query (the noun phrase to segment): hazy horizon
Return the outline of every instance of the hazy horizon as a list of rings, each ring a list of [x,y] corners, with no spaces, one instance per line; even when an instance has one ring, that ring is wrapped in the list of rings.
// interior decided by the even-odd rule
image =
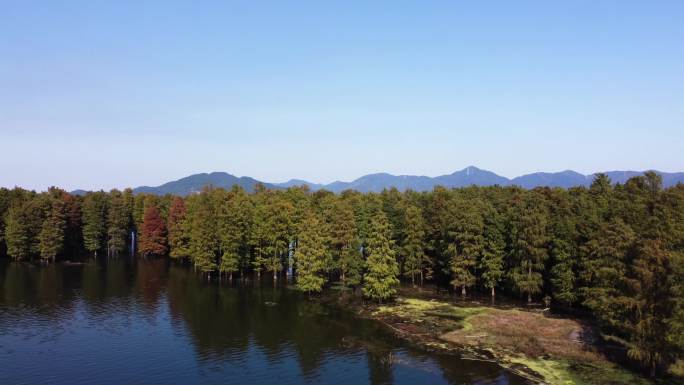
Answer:
[[[5,2],[0,20],[0,141],[0,186],[43,190],[52,184],[67,189],[104,189],[156,185],[201,172],[223,171],[264,181],[281,182],[294,178],[320,183],[351,180],[370,173],[385,172],[397,175],[443,175],[474,165],[509,178],[538,171],[552,172],[570,169],[584,174],[614,170],[684,172],[684,37],[684,2],[500,2],[465,4],[443,2],[412,4],[347,2],[291,6],[280,3],[185,4],[165,2],[95,4],[83,1],[64,3]]]

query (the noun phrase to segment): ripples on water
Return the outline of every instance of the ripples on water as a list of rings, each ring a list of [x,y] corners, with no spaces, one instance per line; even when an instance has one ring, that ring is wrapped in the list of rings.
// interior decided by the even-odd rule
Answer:
[[[122,258],[109,261],[92,261],[82,266],[51,265],[42,267],[0,260],[0,384],[227,384],[523,384],[522,380],[503,371],[491,364],[423,353],[404,346],[371,321],[355,319],[347,313],[306,300],[289,288],[233,286],[204,282],[189,269],[162,260],[138,261]]]

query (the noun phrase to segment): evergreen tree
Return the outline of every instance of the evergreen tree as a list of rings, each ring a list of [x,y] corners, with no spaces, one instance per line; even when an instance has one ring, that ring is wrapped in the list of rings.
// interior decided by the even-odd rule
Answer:
[[[50,197],[46,195],[37,196],[33,193],[18,197],[10,206],[5,219],[5,239],[8,255],[19,260],[29,258],[40,253],[40,241],[39,234],[42,228],[46,215],[51,210]]]
[[[174,197],[169,210],[168,221],[168,232],[169,254],[172,258],[181,258],[189,256],[189,233],[186,229],[186,214],[185,201],[179,197]]]
[[[604,326],[613,327],[618,327],[624,315],[621,308],[611,299],[621,297],[624,289],[623,279],[627,272],[627,260],[630,252],[633,248],[637,237],[633,230],[620,219],[614,219],[607,223],[603,223],[592,239],[584,247],[587,258],[584,258],[581,275],[584,283],[581,289],[584,305],[591,309]]]
[[[134,195],[133,199],[132,216],[133,224],[137,233],[139,234],[141,230],[144,218],[146,199],[147,201],[147,195],[143,193],[138,194]]]
[[[109,195],[110,195],[108,215],[107,223],[108,227],[107,233],[108,235],[108,255],[117,255],[126,250],[126,243],[128,228],[131,220],[127,215],[125,203],[123,195],[117,190],[112,190]]]
[[[554,239],[551,243],[551,249],[550,254],[552,262],[551,275],[550,279],[553,289],[553,298],[565,304],[569,305],[576,301],[575,285],[574,262],[571,252],[571,247],[569,243],[561,239]]]
[[[219,272],[223,274],[228,273],[231,281],[233,278],[233,273],[238,271],[240,267],[240,257],[236,249],[223,249],[219,266]]]
[[[431,194],[426,210],[427,246],[427,251],[432,262],[435,281],[440,281],[445,282],[451,278],[451,261],[455,254],[453,249],[454,243],[449,234],[453,226],[452,222],[453,210],[450,208],[452,204],[452,198],[450,192],[441,186],[437,186]]]
[[[468,201],[460,199],[457,205],[452,205],[453,226],[449,232],[450,243],[448,251],[451,256],[450,267],[452,275],[451,283],[454,288],[460,288],[462,296],[466,296],[466,289],[474,285],[476,280],[473,270],[477,263],[478,259],[482,252],[484,240],[483,237],[484,225],[482,217],[478,209],[478,203],[472,200]]]
[[[247,231],[248,213],[242,205],[246,204],[250,200],[246,199],[243,189],[235,188],[221,198],[218,208],[218,219],[219,238],[221,249],[221,262],[218,269],[222,273],[228,273],[231,280],[233,279],[233,273],[238,271],[240,268],[241,255],[245,250],[244,246],[247,239]]]
[[[391,236],[391,231],[389,223],[383,212],[377,212],[371,220],[367,242],[368,256],[366,263],[366,273],[364,277],[363,292],[365,296],[371,299],[376,299],[381,302],[392,297],[396,294],[396,288],[399,284],[399,268],[395,256]]]
[[[673,260],[660,240],[644,240],[638,249],[636,258],[632,265],[626,279],[628,291],[624,296],[608,299],[616,302],[618,306],[622,305],[629,314],[624,320],[630,336],[630,343],[628,353],[630,357],[644,364],[649,370],[651,377],[655,377],[658,366],[664,362],[670,362],[676,352],[676,345],[668,332],[669,322],[677,313],[676,302],[671,295],[676,285],[675,269],[672,263]]]
[[[5,240],[7,247],[7,254],[17,260],[28,259],[31,255],[31,236],[29,227],[30,225],[25,212],[23,204],[19,203],[10,207],[5,218]]]
[[[666,329],[668,342],[675,346],[680,352],[684,352],[684,254],[680,251],[671,254],[671,258],[672,274],[670,275],[671,283],[671,290],[670,297],[673,301],[673,306],[672,315],[667,321],[668,325]]]
[[[410,277],[412,284],[415,284],[415,276],[419,275],[419,282],[422,287],[424,276],[424,271],[428,264],[428,260],[424,251],[425,237],[425,226],[421,210],[418,206],[411,205],[406,209],[404,223],[405,223],[404,238],[402,247],[402,251],[404,256],[404,274]]]
[[[107,214],[107,204],[105,192],[96,192],[94,193],[88,193],[84,199],[82,216],[83,228],[83,238],[85,249],[97,256],[98,251],[104,248],[107,228],[106,224]]]
[[[271,271],[275,282],[279,273],[283,267],[283,261],[288,255],[291,237],[292,225],[291,217],[294,210],[292,203],[286,200],[281,195],[273,194],[267,205],[268,214],[267,231],[267,242],[266,255],[268,256],[265,261],[267,271]]]
[[[190,255],[196,269],[206,273],[216,270],[216,257],[219,246],[219,240],[217,236],[217,231],[216,220],[213,206],[209,196],[209,192],[206,190],[199,195],[191,210],[189,225],[190,242],[189,243]]]
[[[330,267],[325,263],[328,259],[327,255],[330,252],[328,247],[329,239],[324,235],[322,222],[314,212],[309,212],[304,219],[301,228],[296,256],[297,270],[297,288],[302,291],[309,293],[321,291],[326,281],[324,274]]]
[[[43,224],[39,236],[41,258],[45,260],[55,260],[58,253],[63,250],[66,225],[66,205],[60,196],[59,198],[53,198],[50,212]]]
[[[360,285],[363,266],[363,257],[361,253],[357,237],[357,228],[353,208],[347,200],[340,199],[335,202],[333,212],[330,214],[331,218],[331,225],[330,227],[332,247],[337,268],[339,269],[341,285],[347,287]]]
[[[6,247],[4,241],[5,217],[8,209],[11,202],[11,193],[9,189],[2,187],[4,188],[0,188],[0,257],[4,256],[3,252],[5,251]]]
[[[483,233],[484,242],[481,259],[479,263],[479,267],[482,272],[481,277],[483,285],[491,291],[491,297],[494,298],[496,294],[496,288],[499,283],[503,279],[504,273],[505,240],[503,235],[504,231],[504,226],[503,219],[496,209],[490,205],[487,209],[484,216],[484,235]]]
[[[66,222],[65,237],[65,251],[75,254],[81,251],[83,243],[81,226],[82,228],[82,221],[81,202],[78,197],[75,197],[69,194],[62,194],[62,199],[65,205],[65,218]]]
[[[519,203],[513,219],[512,250],[514,265],[511,271],[511,278],[516,289],[523,294],[527,294],[528,302],[532,302],[532,295],[541,292],[543,281],[542,273],[548,254],[546,247],[548,239],[546,231],[547,218],[541,204],[533,198],[527,197],[526,201]]]
[[[250,234],[250,245],[253,251],[253,258],[251,262],[253,271],[257,273],[257,280],[260,276],[266,263],[266,257],[269,251],[269,235],[270,227],[269,222],[270,218],[266,201],[265,194],[257,192],[253,195],[254,207],[254,223],[253,230]]]
[[[249,235],[250,209],[250,202],[244,191],[238,187],[234,187],[229,193],[225,195],[218,209],[218,223],[220,244],[222,252],[219,270],[222,273],[228,273],[231,280],[234,272],[238,271],[244,263],[244,260],[248,251],[247,246]]]

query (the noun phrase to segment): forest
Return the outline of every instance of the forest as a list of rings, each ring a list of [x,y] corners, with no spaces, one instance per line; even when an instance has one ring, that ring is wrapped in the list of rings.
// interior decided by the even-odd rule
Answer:
[[[502,295],[546,304],[552,308],[576,309],[590,314],[606,337],[627,346],[629,357],[653,376],[684,355],[684,184],[663,189],[661,176],[651,172],[615,186],[605,174],[598,174],[590,187],[524,189],[513,186],[470,187],[455,189],[436,188],[430,192],[387,190],[377,193],[310,191],[305,187],[273,190],[258,186],[252,194],[236,186],[229,190],[208,187],[187,197],[133,194],[132,189],[91,192],[79,197],[54,187],[42,193],[17,188],[0,190],[0,255],[14,260],[47,263],[83,258],[137,254],[142,258],[165,257],[189,263],[207,279],[294,279],[297,289],[313,294],[331,286],[352,291],[374,301],[391,301],[401,283],[450,289],[458,297]]]

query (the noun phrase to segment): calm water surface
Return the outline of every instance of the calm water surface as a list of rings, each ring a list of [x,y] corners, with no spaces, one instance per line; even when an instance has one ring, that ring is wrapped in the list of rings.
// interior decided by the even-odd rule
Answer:
[[[222,285],[204,282],[189,269],[163,260],[139,261],[121,258],[109,261],[92,261],[80,266],[58,264],[43,267],[0,260],[0,384],[255,384],[524,384],[522,380],[491,364],[426,353],[409,348],[380,328],[375,322],[357,319],[343,311],[308,301],[294,290],[283,288]]]

